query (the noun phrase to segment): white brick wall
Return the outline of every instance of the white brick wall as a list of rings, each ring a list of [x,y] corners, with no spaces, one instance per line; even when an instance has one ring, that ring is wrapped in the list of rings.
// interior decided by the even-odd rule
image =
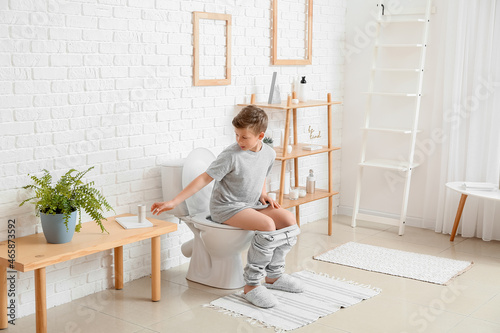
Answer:
[[[258,101],[266,101],[272,72],[277,71],[283,99],[290,92],[292,80],[306,74],[312,99],[325,99],[328,92],[332,92],[335,100],[343,97],[343,58],[340,51],[344,38],[345,0],[314,0],[313,64],[308,66],[271,66],[271,1],[257,0],[36,0],[32,1],[0,0],[0,176],[0,240],[6,240],[7,219],[17,219],[17,237],[34,233],[39,222],[30,206],[17,207],[27,194],[20,188],[28,183],[28,173],[38,173],[45,167],[59,176],[72,167],[80,169],[96,166],[87,179],[95,181],[118,213],[135,213],[138,203],[151,204],[162,199],[159,165],[166,160],[184,157],[195,147],[207,147],[217,154],[235,139],[230,121],[238,110],[236,103],[249,102],[249,95],[256,92]],[[232,14],[232,85],[217,87],[192,87],[192,10]],[[47,305],[52,307],[113,286],[112,250],[47,267]],[[147,275],[150,271],[149,240],[124,247],[125,282]],[[178,232],[162,237],[162,270],[188,261],[180,253],[180,245],[192,236],[187,227],[181,223]],[[309,141],[308,125],[323,134],[319,142],[326,142],[326,108],[299,111],[299,141]],[[35,311],[33,273],[20,273],[18,277],[18,318]],[[318,186],[327,187],[327,160],[324,154],[300,160],[300,183],[304,184],[308,168],[316,171]],[[327,216],[326,200],[302,206],[301,221],[305,223]],[[268,110],[270,121],[269,131],[278,141],[284,121],[283,112]],[[334,107],[334,144],[341,145],[341,107]],[[340,182],[340,151],[334,154],[334,186],[338,191]],[[275,164],[270,181],[272,189],[278,188],[279,163]],[[289,5],[292,9],[304,6]]]

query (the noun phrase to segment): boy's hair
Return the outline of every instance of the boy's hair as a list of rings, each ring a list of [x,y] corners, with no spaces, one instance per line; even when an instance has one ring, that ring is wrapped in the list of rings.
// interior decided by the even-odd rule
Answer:
[[[256,134],[266,131],[268,124],[268,117],[266,113],[260,108],[254,105],[250,105],[245,107],[236,115],[232,121],[232,123],[235,128],[248,128],[252,130]]]

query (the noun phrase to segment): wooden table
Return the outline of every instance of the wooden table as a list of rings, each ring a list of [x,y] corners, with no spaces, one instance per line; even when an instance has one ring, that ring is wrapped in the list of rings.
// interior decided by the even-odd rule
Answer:
[[[466,200],[469,195],[485,199],[491,200],[495,200],[500,201],[500,191],[497,189],[489,191],[481,190],[466,189],[464,185],[463,187],[464,182],[450,182],[446,183],[446,187],[458,192],[461,193],[461,198],[458,207],[450,239],[450,241],[454,241],[454,240],[465,204]]]
[[[46,267],[52,265],[114,248],[115,289],[123,289],[123,245],[151,238],[152,301],[159,301],[161,296],[161,273],[160,236],[177,230],[177,224],[156,219],[148,218],[149,221],[153,223],[154,227],[135,229],[124,229],[115,221],[115,217],[126,216],[131,216],[131,214],[124,214],[108,218],[102,222],[110,234],[102,233],[97,223],[84,223],[80,233],[75,233],[72,241],[64,244],[49,244],[42,233],[32,235],[15,239],[15,258],[14,267],[10,267],[8,259],[8,241],[0,242],[0,330],[8,327],[7,306],[7,268],[23,272],[34,271],[35,285],[36,319],[36,333],[47,333],[46,281]]]

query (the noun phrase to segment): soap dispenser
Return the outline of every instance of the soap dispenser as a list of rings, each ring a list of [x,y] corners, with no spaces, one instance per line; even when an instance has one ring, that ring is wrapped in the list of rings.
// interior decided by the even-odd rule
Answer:
[[[312,169],[310,169],[309,172],[309,176],[307,177],[306,186],[306,192],[311,194],[315,193],[315,177]]]

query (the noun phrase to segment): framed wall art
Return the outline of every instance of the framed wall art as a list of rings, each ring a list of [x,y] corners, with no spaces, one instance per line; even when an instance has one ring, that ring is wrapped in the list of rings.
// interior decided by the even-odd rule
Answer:
[[[193,12],[193,86],[206,86],[227,85],[231,85],[231,15],[226,14],[199,12]]]
[[[312,33],[313,11],[313,0],[273,0],[272,45],[272,65],[308,65],[312,63]]]

